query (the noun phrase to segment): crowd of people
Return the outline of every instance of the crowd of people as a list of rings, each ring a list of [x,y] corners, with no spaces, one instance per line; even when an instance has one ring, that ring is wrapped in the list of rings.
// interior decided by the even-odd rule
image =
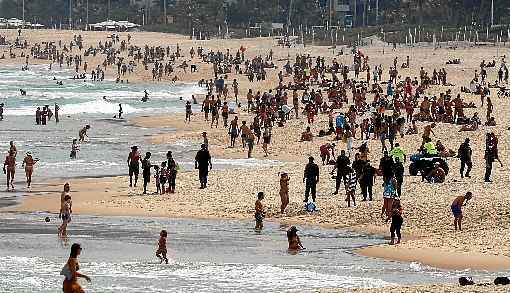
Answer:
[[[461,163],[460,178],[470,178],[473,165],[473,151],[468,137],[454,152],[442,143],[433,130],[448,125],[457,125],[459,131],[478,131],[481,125],[494,126],[496,122],[485,61],[481,65],[481,77],[476,70],[473,81],[478,84],[472,92],[480,96],[481,108],[486,107],[485,124],[476,113],[468,118],[463,110],[478,107],[473,103],[466,103],[460,94],[453,94],[446,69],[433,70],[431,74],[421,67],[418,78],[402,77],[404,70],[412,68],[410,56],[400,67],[396,57],[385,75],[383,64],[370,64],[370,59],[360,50],[354,50],[352,64],[343,64],[334,57],[329,64],[324,56],[298,55],[293,60],[289,59],[278,74],[278,86],[261,91],[248,87],[245,101],[240,94],[240,80],[245,76],[250,84],[266,79],[270,71],[276,69],[272,50],[265,56],[246,57],[246,48],[242,47],[234,53],[229,50],[213,52],[198,46],[196,53],[202,63],[213,65],[213,77],[199,81],[207,90],[201,108],[208,128],[214,129],[223,126],[229,142],[227,148],[243,147],[251,159],[254,155],[254,147],[261,144],[264,156],[271,155],[270,147],[279,137],[274,135],[275,129],[288,127],[287,122],[292,119],[300,120],[304,126],[299,142],[284,141],[279,143],[313,143],[315,136],[327,141],[316,147],[322,162],[322,167],[317,164],[314,156],[309,156],[303,172],[304,209],[312,214],[320,203],[316,195],[322,172],[325,167],[336,182],[332,195],[338,195],[343,188],[345,196],[339,198],[350,207],[365,201],[381,200],[381,221],[390,222],[391,244],[399,244],[402,239],[401,229],[405,218],[401,199],[407,195],[402,192],[408,162],[429,184],[443,184],[449,174],[446,158],[459,158]],[[53,42],[32,45],[29,52],[33,58],[46,59],[61,66],[75,66],[76,73],[88,71],[88,63],[84,60],[88,55],[104,54],[104,61],[90,73],[93,80],[102,80],[108,67],[116,68],[117,79],[123,79],[136,72],[138,65],[148,72],[151,63],[153,81],[160,81],[165,76],[170,77],[178,67],[187,73],[188,64],[185,60],[178,66],[179,60],[187,57],[177,44],[175,52],[170,47],[138,46],[131,44],[131,37],[121,41],[118,35],[105,42],[85,49],[83,38],[78,35],[68,44]],[[177,177],[180,167],[169,150],[165,161],[153,165],[151,151],[141,155],[138,146],[132,146],[127,161],[130,187],[137,187],[141,165],[144,195],[150,193],[150,183],[154,180],[155,194],[176,193]],[[207,189],[212,162],[207,131],[202,133],[203,142],[194,159],[194,166],[198,171],[200,189]],[[491,182],[492,166],[495,161],[503,165],[499,158],[497,135],[489,131],[486,136],[484,153],[485,167],[484,182]],[[64,286],[76,287],[78,277],[89,278],[76,272],[77,260],[81,247],[72,245],[70,258],[66,266]],[[65,236],[72,212],[70,189],[67,183],[61,198],[60,216],[63,222],[58,235]],[[462,208],[474,195],[470,192],[455,198],[451,206],[455,230],[462,230]],[[264,192],[257,192],[254,210],[255,231],[263,231],[266,212]],[[17,151],[13,141],[4,163],[8,189],[13,189]],[[279,172],[280,213],[284,214],[289,204],[289,173]],[[44,124],[54,116],[57,124],[59,107],[56,103],[53,113],[47,105],[36,111],[36,124]],[[303,248],[295,226],[287,231],[289,250],[296,251]],[[26,172],[28,188],[31,184],[33,168],[37,161],[28,151],[22,164]],[[168,262],[166,251],[167,232],[162,230],[156,255],[164,262]],[[73,140],[70,158],[75,159],[79,148],[77,142],[84,142],[91,125],[86,125],[79,132],[79,140]],[[498,83],[508,81],[508,70],[503,56],[498,74]],[[402,145],[408,135],[418,151],[409,155]],[[191,101],[184,106],[186,123],[194,123]],[[383,192],[379,197],[372,192],[378,179],[382,182]],[[380,149],[370,153],[369,146],[371,139],[380,142]],[[188,63],[196,61],[195,48],[190,49]],[[437,96],[426,95],[432,87],[442,92]],[[0,119],[3,119],[3,104],[0,104]],[[380,153],[378,165],[371,162]],[[199,70],[196,64],[191,64],[192,72]],[[419,130],[417,123],[423,124],[423,131]],[[322,129],[317,134],[311,130],[318,128]],[[119,104],[119,119],[123,113]],[[72,53],[75,46],[80,53]],[[228,88],[229,80],[233,91]]]

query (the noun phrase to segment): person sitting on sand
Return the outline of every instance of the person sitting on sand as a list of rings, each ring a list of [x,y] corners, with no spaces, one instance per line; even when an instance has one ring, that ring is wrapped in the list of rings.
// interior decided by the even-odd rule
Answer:
[[[313,135],[310,129],[310,127],[307,127],[305,132],[303,132],[301,136],[301,140],[300,140],[301,142],[306,141],[312,141],[313,139]]]
[[[472,192],[467,192],[465,195],[456,197],[451,206],[451,208],[454,218],[454,223],[455,231],[460,230],[458,231],[462,231],[462,220],[463,216],[462,211],[462,206],[466,206],[468,201],[472,198]]]
[[[260,191],[257,195],[257,199],[255,203],[255,218],[256,222],[255,229],[257,231],[261,231],[263,228],[263,220],[265,216],[265,213],[264,206],[262,202],[264,198],[264,193]]]
[[[60,275],[66,276],[63,282],[63,293],[84,293],[85,291],[83,290],[78,282],[77,278],[83,278],[90,282],[91,280],[88,276],[80,273],[77,271],[79,270],[78,257],[81,253],[82,249],[80,244],[74,243],[71,247],[70,257],[65,265],[62,269]]]
[[[445,180],[446,174],[443,168],[441,168],[441,164],[439,162],[435,162],[437,163],[434,163],[434,167],[426,177],[425,177],[429,183],[443,183]]]
[[[296,252],[305,249],[303,246],[297,233],[299,230],[294,226],[293,226],[287,231],[288,245],[289,243],[288,250],[290,252]]]

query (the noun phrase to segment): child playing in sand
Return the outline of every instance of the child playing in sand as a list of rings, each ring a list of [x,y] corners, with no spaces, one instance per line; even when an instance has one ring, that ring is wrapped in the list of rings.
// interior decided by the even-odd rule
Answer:
[[[451,206],[451,209],[454,216],[454,225],[456,232],[458,228],[459,231],[463,230],[462,229],[462,217],[463,219],[462,210],[462,206],[465,206],[470,199],[472,198],[472,194],[471,192],[467,192],[464,196],[458,196],[453,202]]]
[[[280,187],[281,207],[281,213],[283,214],[286,208],[289,203],[289,182],[290,178],[286,172],[282,172],[280,175]]]
[[[162,230],[160,233],[160,238],[158,244],[158,249],[156,252],[156,256],[160,259],[160,263],[163,263],[164,260],[166,264],[168,264],[167,253],[166,240],[167,236],[167,232],[166,230]]]

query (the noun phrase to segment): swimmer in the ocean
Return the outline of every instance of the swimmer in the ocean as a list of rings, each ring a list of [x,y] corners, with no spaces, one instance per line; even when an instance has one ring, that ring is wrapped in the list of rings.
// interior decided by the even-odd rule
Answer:
[[[149,98],[149,94],[148,94],[147,90],[144,90],[144,96],[141,101],[143,102],[147,102]]]

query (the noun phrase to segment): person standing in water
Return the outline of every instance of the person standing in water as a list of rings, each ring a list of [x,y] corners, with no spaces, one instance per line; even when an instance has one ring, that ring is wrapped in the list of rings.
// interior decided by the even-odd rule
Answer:
[[[79,132],[79,142],[84,142],[85,135],[87,137],[88,137],[87,132],[90,129],[90,125],[86,125],[86,126],[82,128]]]
[[[31,189],[32,176],[33,172],[33,168],[38,159],[33,159],[31,153],[29,152],[27,152],[22,164],[22,168],[25,168],[26,177],[27,181],[27,188]]]
[[[167,253],[167,248],[166,244],[167,236],[167,232],[166,230],[162,230],[160,233],[160,238],[158,242],[158,248],[156,252],[156,256],[160,259],[160,264],[162,264],[164,260],[166,264],[168,264]]]
[[[119,103],[118,118],[121,119],[122,119],[123,110],[122,108],[122,104]]]
[[[14,186],[13,184],[15,173],[15,169],[16,163],[15,154],[13,150],[10,150],[9,153],[4,162],[3,169],[4,174],[6,174],[7,178],[7,190],[14,190]]]
[[[134,186],[135,188],[138,180],[139,170],[139,165],[141,156],[139,152],[138,151],[138,147],[136,146],[132,146],[131,148],[131,152],[129,153],[127,161],[129,172],[130,183],[129,187],[133,187],[133,175],[134,177]]]
[[[71,220],[72,209],[72,205],[71,196],[68,194],[64,196],[64,202],[61,210],[61,214],[62,224],[58,229],[58,233],[60,237],[65,238],[67,237],[67,226],[68,224]]]
[[[288,250],[290,252],[296,252],[305,249],[303,246],[297,233],[299,230],[294,226],[293,226],[287,231],[288,245],[289,243]]]
[[[212,169],[212,165],[211,158],[210,154],[205,145],[206,144],[202,144],[201,146],[201,150],[198,151],[195,157],[195,169],[199,169],[199,178],[201,186],[200,189],[203,189],[207,187],[207,179],[209,170]]]
[[[265,215],[265,209],[263,204],[262,201],[264,198],[264,193],[260,191],[257,195],[257,199],[255,203],[255,218],[256,222],[255,229],[257,231],[259,231],[263,229],[263,222]]]
[[[10,141],[10,146],[9,151],[12,151],[14,155],[15,158],[17,155],[17,149],[15,145],[14,146],[14,141]]]
[[[78,150],[79,152],[79,147],[77,143],[77,139],[73,139],[72,144],[70,155],[70,159],[76,159],[77,155]]]
[[[467,202],[472,198],[472,194],[471,192],[467,192],[466,194],[462,196],[458,196],[452,203],[451,208],[454,218],[454,225],[455,231],[460,230],[458,231],[462,231],[462,222],[463,216],[462,211],[462,207],[467,205]]]
[[[83,293],[85,292],[81,287],[77,279],[80,278],[84,278],[89,282],[92,280],[86,275],[78,272],[79,268],[78,257],[81,253],[82,249],[80,244],[74,243],[71,247],[70,257],[65,265],[62,270],[60,274],[66,277],[63,282],[63,293]]]
[[[185,111],[185,122],[186,122],[190,123],[191,121],[192,110],[192,106],[190,101],[188,101],[186,102]]]
[[[1,122],[4,118],[3,116],[4,108],[4,103],[0,103],[0,120]]]
[[[59,123],[59,112],[60,108],[58,104],[56,103],[54,104],[54,108],[55,122],[58,123]]]

